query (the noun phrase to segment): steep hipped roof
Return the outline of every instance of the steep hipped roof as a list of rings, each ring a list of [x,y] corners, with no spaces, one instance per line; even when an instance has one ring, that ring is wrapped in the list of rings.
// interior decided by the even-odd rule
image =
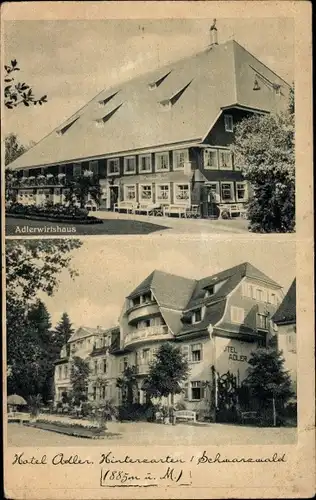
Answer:
[[[157,270],[153,271],[142,283],[135,288],[128,298],[132,298],[149,291],[153,292],[161,309],[161,312],[167,324],[174,335],[185,333],[189,331],[200,330],[206,329],[208,325],[217,323],[221,318],[224,312],[227,295],[234,290],[242,278],[246,277],[261,281],[274,288],[282,288],[277,283],[251,264],[247,262],[243,263],[210,276],[199,280],[190,279]],[[183,320],[183,311],[191,311],[203,305],[207,306],[205,315],[202,321],[193,325],[187,324]],[[223,284],[216,293],[205,299],[205,292],[207,287],[214,285],[223,281]]]
[[[128,298],[132,298],[140,294],[150,290],[153,292],[160,306],[178,310],[184,309],[193,291],[196,284],[195,280],[190,279],[157,270],[155,270],[130,294]]]
[[[286,96],[276,96],[263,85],[261,91],[252,91],[256,70],[270,81],[284,86],[288,85],[236,42],[232,40],[223,44],[211,47],[195,55],[170,64],[151,73],[146,74],[104,90],[78,111],[9,166],[14,169],[48,165],[103,156],[143,148],[150,148],[154,146],[202,140],[216,121],[222,108],[237,104],[267,111],[272,111],[286,106]]]
[[[189,303],[188,304],[186,310],[194,307],[201,303],[210,303],[226,297],[237,285],[243,277],[246,277],[261,281],[275,288],[282,288],[277,283],[251,264],[246,262],[210,276],[202,279],[197,282],[194,292]],[[207,299],[204,299],[206,288],[221,282],[225,281],[221,287],[219,288],[217,292]]]
[[[68,341],[69,342],[71,342],[86,337],[99,334],[100,333],[104,331],[97,328],[94,328],[82,326],[75,331]]]
[[[296,280],[295,278],[281,304],[275,314],[272,318],[273,322],[277,324],[288,323],[296,323]]]

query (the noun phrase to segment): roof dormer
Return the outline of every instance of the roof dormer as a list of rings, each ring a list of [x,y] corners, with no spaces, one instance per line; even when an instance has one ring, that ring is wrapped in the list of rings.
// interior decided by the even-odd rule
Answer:
[[[180,98],[185,91],[189,86],[192,83],[193,79],[182,88],[172,96],[168,99],[163,100],[159,102],[160,105],[162,109],[166,110],[171,109],[171,108]]]

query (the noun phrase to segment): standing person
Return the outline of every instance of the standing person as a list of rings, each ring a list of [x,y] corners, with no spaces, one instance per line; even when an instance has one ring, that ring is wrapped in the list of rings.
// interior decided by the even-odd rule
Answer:
[[[209,195],[209,202],[210,210],[209,210],[211,217],[216,218],[218,218],[220,213],[219,205],[220,201],[220,197],[218,193],[216,191],[210,190]]]

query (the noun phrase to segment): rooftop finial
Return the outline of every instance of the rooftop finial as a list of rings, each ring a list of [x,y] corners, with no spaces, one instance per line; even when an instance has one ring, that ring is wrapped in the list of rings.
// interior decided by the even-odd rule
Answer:
[[[218,45],[217,26],[216,28],[216,19],[213,19],[213,23],[210,29],[210,44],[211,46],[216,45]]]
[[[210,29],[212,31],[213,30],[217,30],[216,25],[216,19],[213,19],[213,23]]]

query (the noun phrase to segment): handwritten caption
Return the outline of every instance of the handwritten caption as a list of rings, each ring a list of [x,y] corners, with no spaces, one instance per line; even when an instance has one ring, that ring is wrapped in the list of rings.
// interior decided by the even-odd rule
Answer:
[[[33,466],[50,465],[58,467],[77,466],[91,466],[98,467],[99,473],[98,480],[100,487],[130,487],[169,486],[173,485],[180,486],[192,486],[192,472],[198,467],[214,464],[248,464],[283,463],[287,462],[285,453],[275,453],[270,456],[237,456],[227,457],[219,452],[211,456],[205,451],[185,458],[168,455],[157,457],[144,457],[125,455],[119,456],[110,451],[100,454],[96,460],[89,458],[81,457],[77,454],[69,455],[60,452],[50,457],[46,454],[39,456],[28,456],[23,452],[15,453],[12,462],[13,466]],[[136,464],[140,466],[135,468]]]

